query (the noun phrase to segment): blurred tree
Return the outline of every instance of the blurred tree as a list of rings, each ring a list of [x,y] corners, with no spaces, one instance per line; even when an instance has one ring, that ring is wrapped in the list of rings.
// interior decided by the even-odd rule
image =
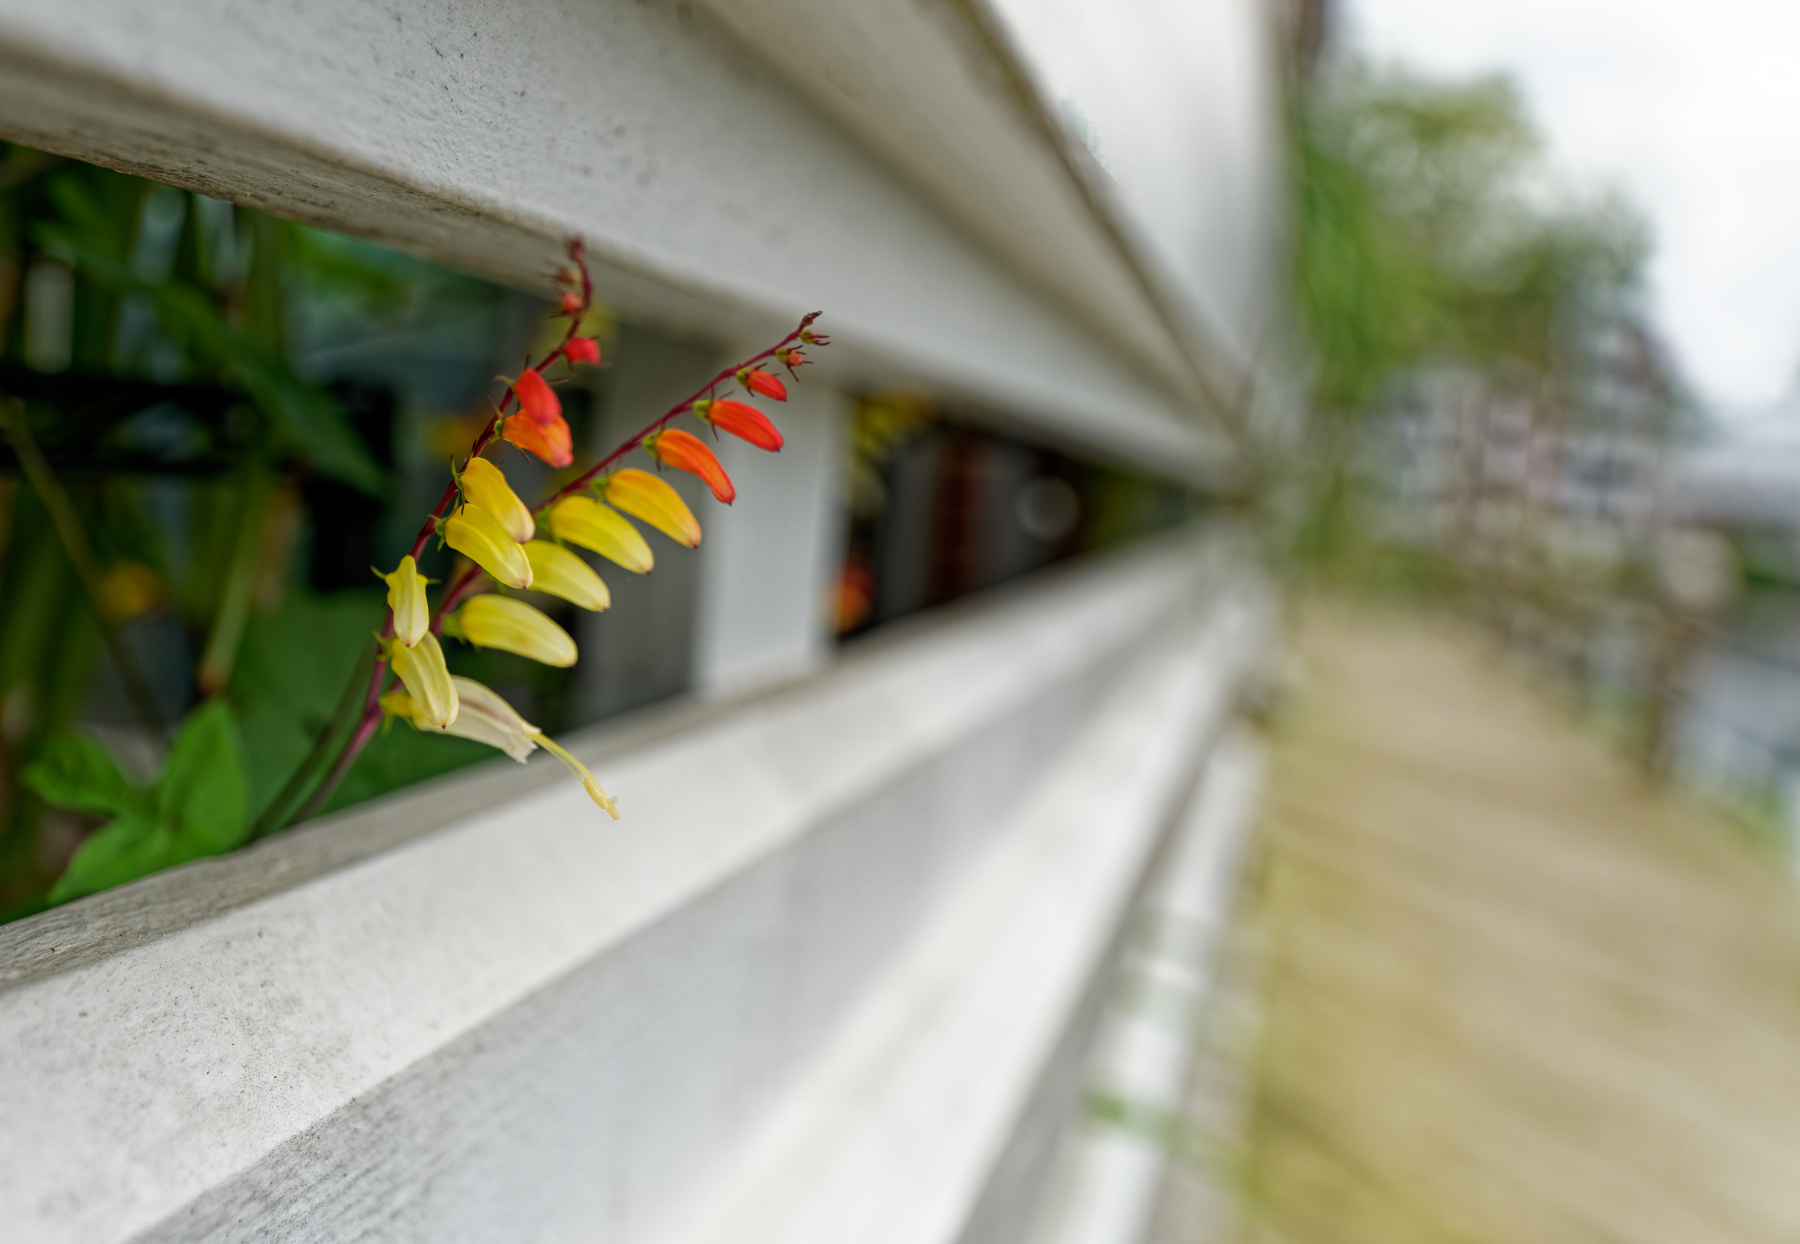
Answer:
[[[1287,457],[1303,464],[1301,515],[1290,550],[1301,565],[1320,570],[1361,560],[1369,534],[1360,514],[1352,464],[1395,381],[1426,364],[1449,362],[1533,391],[1554,407],[1568,384],[1568,344],[1584,313],[1636,284],[1646,249],[1646,231],[1619,200],[1558,201],[1545,174],[1538,143],[1513,88],[1501,77],[1446,85],[1350,63],[1310,76],[1291,106],[1295,302],[1314,360],[1309,452]]]

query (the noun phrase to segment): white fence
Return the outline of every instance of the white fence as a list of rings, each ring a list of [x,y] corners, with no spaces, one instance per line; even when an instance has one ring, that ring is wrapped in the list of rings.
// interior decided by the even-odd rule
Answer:
[[[791,0],[335,0],[249,7],[231,0],[0,0],[0,136],[359,234],[517,285],[537,286],[571,233],[587,239],[603,298],[631,323],[730,353],[822,308],[836,340],[796,406],[796,452],[756,465],[763,502],[710,520],[695,615],[698,682],[715,695],[812,668],[809,678],[751,699],[683,703],[588,734],[577,748],[622,800],[623,823],[600,822],[578,788],[540,769],[485,768],[0,929],[0,1229],[8,1241],[279,1240],[949,1241],[1120,1238],[1154,1188],[1154,1155],[1093,1157],[1069,1136],[1112,970],[1143,893],[1216,931],[1254,783],[1244,747],[1213,749],[1269,631],[1262,587],[1219,543],[1184,534],[903,625],[830,665],[815,606],[836,549],[836,474],[849,395],[889,385],[926,390],[994,421],[1190,481],[1228,470],[1236,402],[1280,265],[1271,178],[1239,183],[1275,132],[1266,17],[1252,0],[1206,0],[1208,97],[1223,101],[1183,148],[1217,211],[1185,233],[1162,212],[1149,234],[1231,262],[1158,266],[1099,165],[1072,146],[1001,25],[980,2]],[[1108,1073],[1163,1090],[1181,1073],[1179,1048]],[[1203,995],[1207,935],[1157,953]],[[1060,1146],[1072,1194],[1047,1200],[1046,1174]],[[627,355],[614,382],[656,389]]]
[[[1091,1028],[1122,930],[1267,631],[1259,596],[1216,551],[1184,538],[1016,590],[878,643],[810,681],[726,708],[676,710],[591,735],[578,749],[616,789],[627,818],[615,827],[547,769],[492,766],[0,930],[1,1202],[11,1240],[500,1239],[936,1241],[1021,1238],[1038,1209],[1045,1162],[1076,1098]],[[1237,833],[1241,812],[1197,831]]]

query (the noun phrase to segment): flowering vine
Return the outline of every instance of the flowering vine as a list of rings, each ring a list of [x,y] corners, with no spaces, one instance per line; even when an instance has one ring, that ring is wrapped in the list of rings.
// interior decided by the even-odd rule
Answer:
[[[745,396],[785,402],[787,385],[759,364],[772,359],[796,379],[807,347],[828,345],[829,338],[812,330],[816,311],[773,346],[719,373],[534,507],[525,505],[484,452],[502,440],[560,469],[574,465],[573,443],[555,388],[545,374],[553,366],[601,365],[599,342],[578,332],[595,294],[580,239],[567,242],[569,265],[558,272],[559,310],[568,322],[560,343],[506,382],[506,391],[396,568],[382,577],[388,586],[386,615],[354,727],[295,820],[305,819],[324,805],[384,720],[402,719],[421,731],[451,734],[493,746],[522,764],[537,747],[548,751],[573,772],[596,804],[617,820],[617,804],[587,768],[480,682],[449,674],[439,636],[476,646],[503,649],[552,666],[571,667],[579,655],[573,638],[551,618],[522,600],[482,592],[486,585],[543,591],[595,612],[610,607],[610,592],[601,577],[567,545],[587,548],[631,573],[649,573],[654,557],[633,519],[653,527],[689,549],[700,543],[701,525],[680,495],[656,473],[620,464],[635,449],[645,449],[657,465],[693,473],[725,505],[736,499],[735,485],[705,440],[672,424],[683,415],[770,452],[781,449],[784,438],[769,417],[747,401],[717,396],[720,387],[735,382]],[[434,536],[472,563],[444,588],[434,609],[416,565]]]

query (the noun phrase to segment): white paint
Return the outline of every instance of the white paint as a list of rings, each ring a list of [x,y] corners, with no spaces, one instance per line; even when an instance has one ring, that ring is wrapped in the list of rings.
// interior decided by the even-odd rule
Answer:
[[[726,435],[715,446],[740,495],[731,507],[715,507],[708,517],[701,550],[701,573],[694,670],[696,685],[704,693],[735,692],[802,674],[825,663],[832,650],[829,597],[849,521],[841,493],[846,475],[845,442],[852,405],[841,395],[815,383],[792,385],[789,400],[779,406],[763,402],[783,433],[785,446],[773,455]]]
[[[1142,310],[1115,326],[1045,290],[1080,290],[1086,268],[1068,272],[1057,248],[1033,247],[1033,268],[976,241],[966,226],[813,104],[704,9],[678,0],[485,0],[449,7],[420,0],[331,0],[247,8],[230,0],[98,0],[76,7],[54,0],[7,0],[0,8],[0,134],[371,237],[515,283],[538,288],[569,233],[589,239],[603,296],[633,318],[686,332],[757,341],[785,330],[805,311],[824,310],[836,341],[819,370],[842,388],[911,382],[988,406],[1043,429],[1181,473],[1217,467],[1224,443],[1200,431],[1204,401],[1133,328]],[[1036,216],[1033,200],[1003,195],[1022,229]],[[972,93],[969,107],[991,110],[1004,100]]]
[[[1263,779],[1263,758],[1257,742],[1241,726],[1220,740],[1207,762],[1164,869],[1136,919],[1137,935],[1118,976],[1117,995],[1098,1043],[1088,1085],[1094,1093],[1126,1107],[1145,1127],[1095,1119],[1076,1120],[1033,1244],[1132,1244],[1145,1238],[1171,1156],[1172,1133],[1160,1134],[1154,1129],[1179,1127],[1201,1022],[1211,1002],[1216,962],[1231,918],[1238,877]]]
[[[1256,0],[994,0],[1051,98],[1106,172],[1119,213],[1142,234],[1157,267],[1168,273],[1195,315],[1211,325],[1237,359],[1246,360],[1264,344],[1284,281],[1285,188],[1281,182],[1280,70],[1271,5]]]
[[[1120,213],[1086,159],[1075,159],[1051,104],[1034,87],[1034,76],[983,2],[918,4],[913,0],[866,0],[850,6],[828,0],[706,0],[737,33],[978,235],[1101,333],[1181,389],[1213,389],[1215,404],[1233,390],[1246,361],[1217,323],[1199,324],[1164,293],[1192,273],[1134,244],[1142,222]],[[1179,153],[1181,166],[1205,165],[1213,185],[1230,184],[1253,193],[1267,188],[1240,182],[1231,146],[1246,119],[1212,98],[1195,145]],[[1211,51],[1229,73],[1267,59],[1253,32],[1234,31]],[[1258,217],[1221,230],[1221,220],[1204,222],[1216,231],[1229,233],[1237,253],[1252,252],[1270,214],[1265,203]],[[1172,207],[1186,236],[1205,214],[1203,195],[1191,195]],[[1155,72],[1155,57],[1140,55],[1137,70]],[[1165,130],[1174,114],[1155,118]],[[1274,116],[1267,100],[1259,111]]]
[[[719,1244],[743,1240],[820,1244],[951,1244],[965,1237],[1010,1147],[1022,1141],[1017,1132],[1086,996],[1107,966],[1112,941],[1127,916],[1135,888],[1199,752],[1224,715],[1230,690],[1215,673],[1240,662],[1258,630],[1254,611],[1227,605],[1197,637],[1191,629],[1149,650],[1081,740],[981,856],[969,862],[918,937],[900,956],[830,1048],[810,1065],[691,1224],[670,1237],[684,1244]],[[1028,1223],[1015,1218],[1000,1238],[1016,1237]]]
[[[805,685],[623,748],[599,734],[578,747],[620,799],[625,821],[606,822],[559,771],[498,769],[443,781],[222,860],[200,863],[0,929],[0,1101],[0,1213],[11,1241],[267,1239],[658,1239],[743,1153],[742,1145],[858,1005],[887,993],[887,971],[1031,793],[1090,766],[1075,742],[1108,702],[1123,670],[1183,670],[1194,695],[1223,696],[1241,667],[1229,648],[1176,659],[1164,641],[1203,574],[1221,591],[1223,566],[1183,540],[1008,595],[955,625],[919,625]],[[1154,804],[1157,778],[1131,785],[1126,765],[1120,797]],[[1071,982],[1081,965],[1029,964],[1008,951],[1008,962]],[[391,849],[359,857],[354,844],[386,835]],[[1059,918],[1097,929],[1097,914],[1065,908]],[[1202,710],[1161,693],[1149,699],[1181,714]],[[1110,888],[1074,889],[1104,907]]]

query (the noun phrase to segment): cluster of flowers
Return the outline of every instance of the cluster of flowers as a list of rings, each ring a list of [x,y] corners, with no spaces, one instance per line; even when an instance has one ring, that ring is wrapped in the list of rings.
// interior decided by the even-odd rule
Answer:
[[[786,385],[758,363],[774,359],[793,377],[806,360],[802,347],[828,344],[828,338],[811,330],[816,312],[778,344],[719,374],[533,509],[525,504],[483,452],[500,439],[563,469],[574,464],[572,439],[555,389],[542,373],[555,363],[600,365],[599,344],[577,332],[594,299],[592,283],[579,240],[569,242],[570,265],[558,274],[567,329],[554,351],[507,382],[509,388],[398,567],[386,575],[388,613],[361,720],[312,805],[323,802],[382,720],[403,719],[419,730],[453,734],[495,747],[521,763],[540,746],[567,766],[599,806],[617,820],[617,804],[589,771],[490,688],[449,673],[438,637],[444,635],[477,647],[500,648],[555,667],[572,666],[579,655],[573,638],[548,615],[519,599],[481,592],[486,585],[542,591],[594,612],[610,607],[606,583],[569,545],[587,548],[632,573],[649,573],[654,554],[631,518],[650,525],[689,549],[700,544],[701,526],[678,492],[655,473],[617,464],[635,448],[645,449],[656,463],[699,476],[719,502],[730,504],[737,497],[733,482],[704,440],[669,423],[685,414],[771,453],[782,448],[783,436],[766,415],[747,401],[716,396],[719,386],[734,381],[748,394],[785,402]],[[473,563],[448,587],[433,612],[417,561],[433,535]],[[400,685],[389,689],[390,670]]]

